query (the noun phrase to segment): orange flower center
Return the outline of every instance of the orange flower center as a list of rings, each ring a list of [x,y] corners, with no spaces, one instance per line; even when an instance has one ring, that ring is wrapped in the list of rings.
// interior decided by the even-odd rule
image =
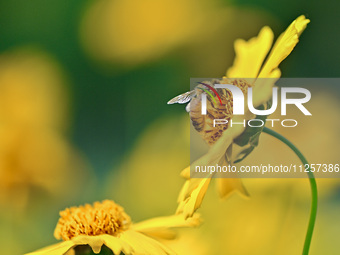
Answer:
[[[74,207],[68,208],[60,212],[60,218],[53,235],[58,239],[69,240],[80,235],[95,236],[103,234],[116,235],[125,230],[129,227],[131,220],[122,207],[109,200],[106,200],[101,203],[96,201],[93,205],[86,204],[85,206]]]

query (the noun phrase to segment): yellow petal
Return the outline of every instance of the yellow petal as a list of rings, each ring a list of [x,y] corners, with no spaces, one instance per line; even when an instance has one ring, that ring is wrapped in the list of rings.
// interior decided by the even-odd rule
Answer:
[[[133,229],[139,232],[154,236],[157,235],[158,231],[162,234],[164,230],[171,228],[186,227],[194,227],[199,225],[201,221],[199,215],[194,215],[193,217],[186,220],[180,215],[174,215],[170,216],[162,217],[155,218],[137,223],[132,226]]]
[[[208,175],[207,176],[206,178],[193,178],[186,181],[183,186],[181,190],[178,198],[178,202],[184,201],[185,200],[191,195],[194,190],[198,188],[202,181],[203,180],[207,178],[212,177]]]
[[[129,244],[130,244],[133,249],[133,254],[139,254],[158,255],[162,255],[175,254],[174,252],[161,243],[151,238],[144,235],[144,234],[131,230],[129,230],[124,232],[120,235],[120,239]]]
[[[241,39],[236,40],[234,45],[236,54],[233,66],[228,69],[227,74],[227,78],[255,78],[257,77],[264,60],[268,53],[271,46],[273,42],[273,33],[271,29],[267,26],[262,28],[258,36],[253,38],[248,41]]]
[[[63,255],[75,246],[76,246],[73,241],[67,241],[59,243],[58,243],[39,250],[38,251],[25,254],[26,255]]]
[[[153,237],[164,239],[173,239],[176,237],[176,233],[169,229],[173,228],[186,227],[194,227],[198,226],[201,222],[200,216],[196,214],[192,217],[186,220],[184,219],[182,215],[175,215],[164,217],[160,217],[144,221],[133,225],[132,228],[137,231]]]
[[[185,200],[189,193],[190,194],[190,192],[188,192],[188,191],[190,187],[191,181],[190,179],[188,180],[186,180],[180,191],[180,192],[178,196],[177,202],[179,203]]]
[[[63,255],[76,255],[75,251],[73,250],[75,249],[72,249],[68,251]]]
[[[188,167],[181,171],[180,176],[186,179],[190,179],[190,166],[188,166]]]
[[[299,37],[306,27],[310,20],[306,19],[304,15],[300,15],[296,20],[294,20],[291,24],[286,30],[286,31],[282,33],[276,42],[263,68],[260,73],[259,78],[265,78],[271,76],[271,72],[276,69],[279,65],[291,52],[299,41]]]
[[[193,191],[188,198],[179,205],[179,210],[177,210],[177,213],[179,213],[183,215],[185,220],[186,218],[192,217],[194,213],[201,205],[204,197],[210,184],[211,178],[202,178],[204,179],[200,179],[200,183],[197,188],[193,190]]]
[[[249,195],[244,186],[240,178],[239,179],[237,173],[220,173],[222,174],[217,173],[216,175],[217,183],[217,188],[219,195],[221,198],[225,198],[232,194],[233,192],[238,191],[238,192],[246,197],[250,196]],[[226,166],[230,165],[227,162],[224,158],[220,165]],[[224,178],[227,177],[229,178]]]
[[[78,245],[82,245],[86,244],[90,246],[92,249],[94,253],[98,254],[101,250],[101,248],[104,242],[102,238],[102,235],[98,236],[90,236],[82,235],[76,237],[71,240],[74,244]]]
[[[177,236],[177,235],[176,231],[172,230],[173,229],[169,229],[163,228],[165,229],[158,228],[156,229],[148,229],[144,231],[138,231],[150,237],[158,239],[169,240],[175,239]]]
[[[261,105],[269,101],[272,97],[272,89],[277,81],[281,75],[281,71],[277,68],[267,75],[267,78],[258,78],[255,83],[255,85],[253,89],[253,106],[256,108]]]
[[[196,166],[214,166],[220,163],[222,159],[224,159],[228,149],[232,144],[234,139],[238,137],[246,128],[242,125],[235,125],[237,126],[230,127],[223,132],[222,136],[218,139],[216,143],[211,146],[208,152],[191,164],[190,168],[192,170],[196,168]],[[195,173],[193,170],[190,174],[191,179],[190,180],[190,185],[188,185],[187,193],[191,193],[192,189],[197,187],[198,183],[200,182],[200,178],[211,178],[211,174],[207,173],[201,174],[203,173]],[[234,116],[232,120],[234,122],[243,122],[243,117],[238,116]],[[185,176],[187,176],[189,168],[187,168],[182,171],[185,172]],[[193,177],[199,178],[195,180]]]
[[[240,178],[218,178],[217,180],[217,184],[218,192],[221,198],[225,198],[232,194],[233,192],[238,191],[243,195],[247,197],[249,197],[249,194],[245,188]]]
[[[235,125],[237,126],[230,127],[223,132],[222,136],[218,139],[216,143],[210,147],[209,151],[197,160],[190,165],[191,169],[194,170],[198,166],[214,166],[219,163],[224,159],[228,149],[232,144],[234,139],[240,135],[244,130],[246,128],[241,125]],[[203,174],[199,172],[192,171],[190,174],[191,178],[189,188],[188,186],[187,192],[191,193],[192,189],[197,187],[198,183],[200,183],[199,179],[204,178],[210,178],[212,175],[209,173],[205,173]],[[234,116],[232,120],[234,122],[241,122],[244,120],[238,116]]]
[[[114,254],[121,254],[122,252],[125,254],[133,254],[133,250],[130,244],[125,242],[123,239],[119,238],[109,235],[102,235],[101,237],[103,241],[104,244],[110,249],[111,249]]]

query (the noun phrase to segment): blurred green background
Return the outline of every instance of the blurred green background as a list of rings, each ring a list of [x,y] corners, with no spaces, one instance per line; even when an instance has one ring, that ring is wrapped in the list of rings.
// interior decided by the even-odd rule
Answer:
[[[203,30],[202,34],[173,47],[157,58],[147,59],[138,65],[122,63],[118,60],[112,65],[105,62],[94,62],[85,52],[81,42],[80,29],[82,19],[85,11],[91,5],[91,1],[64,1],[56,0],[44,1],[40,0],[24,1],[0,1],[0,29],[1,35],[0,50],[4,52],[20,46],[33,46],[48,52],[62,67],[69,81],[69,87],[72,97],[72,128],[70,132],[71,139],[88,157],[99,173],[105,173],[117,162],[131,146],[138,135],[148,123],[164,113],[173,113],[183,110],[179,107],[169,107],[165,104],[171,97],[187,90],[189,77],[221,77],[233,61],[231,41],[240,37],[246,39],[256,35],[260,27],[265,24],[271,25],[277,36],[297,15],[304,14],[312,20],[295,52],[281,66],[283,77],[337,77],[339,68],[339,50],[340,36],[336,31],[339,24],[338,12],[340,3],[333,1],[322,3],[315,1],[247,1],[216,1],[215,6],[217,12],[224,8],[235,8],[237,12],[252,12],[248,19],[246,14],[235,15],[230,26],[239,31],[233,31],[227,26],[208,40],[204,35],[212,31]],[[213,54],[209,57],[223,63],[212,67],[210,59],[206,62],[203,52],[207,49]],[[222,44],[225,40],[223,54],[216,49],[211,49],[217,40]],[[191,61],[200,62],[199,72],[189,65]],[[191,44],[195,45],[196,49],[190,51]],[[139,40],[131,35],[131,40]],[[216,30],[214,25],[210,30]],[[175,12],[172,19],[176,19]],[[251,20],[255,16],[257,20]]]
[[[9,197],[2,200],[1,235],[5,254],[22,254],[53,242],[52,232],[58,217],[57,212],[65,207],[107,198],[111,198],[126,206],[137,219],[174,212],[176,206],[175,199],[182,182],[178,174],[189,161],[188,143],[181,148],[181,141],[176,141],[176,148],[170,145],[178,132],[175,124],[162,132],[153,123],[168,125],[184,115],[184,106],[169,106],[165,103],[173,97],[188,90],[190,77],[222,77],[233,62],[234,54],[233,43],[236,38],[248,39],[256,35],[264,25],[269,25],[277,37],[298,15],[305,14],[311,21],[292,54],[280,66],[284,77],[339,77],[340,34],[338,34],[340,1],[311,1],[233,0],[229,1],[217,0],[136,1],[104,0],[97,1],[33,0],[20,0],[6,1],[0,0],[0,70],[0,76],[6,77],[6,83],[28,87],[28,93],[17,98],[17,91],[12,92],[7,108],[19,107],[18,112],[37,102],[36,109],[45,109],[33,123],[12,118],[7,116],[17,116],[4,111],[0,121],[7,131],[0,135],[4,141],[7,133],[18,129],[31,143],[18,137],[18,147],[32,143],[25,151],[35,151],[35,141],[42,139],[41,130],[59,145],[41,145],[38,153],[32,154],[34,164],[43,159],[40,170],[61,173],[60,181],[54,186],[50,183],[44,183],[44,178],[37,178],[32,186],[26,183],[32,173],[23,167],[26,177],[16,183],[16,175],[22,172],[6,174],[12,178],[10,184],[4,181],[3,190],[10,188]],[[169,165],[178,157],[176,168],[167,172],[174,184],[169,204],[160,205],[155,209],[143,208],[141,212],[132,205],[134,193],[139,188],[127,182],[123,173],[133,167],[127,165],[140,145],[146,152],[153,147],[146,160],[145,165],[157,157],[157,165],[170,160]],[[339,187],[337,183],[325,202],[327,210],[339,211]],[[168,151],[151,139],[144,138],[152,128],[159,140],[169,145]],[[148,177],[139,192],[147,191],[150,182],[158,182],[159,178]],[[330,253],[339,249],[324,241],[320,247],[329,247]],[[145,199],[157,204],[159,195],[150,197]],[[75,153],[76,163],[64,159]],[[24,182],[29,192],[17,191]],[[306,216],[308,211],[308,199],[302,206]],[[340,229],[339,218],[331,228]],[[335,99],[333,106],[337,117],[338,103]],[[274,254],[271,249],[266,253],[260,249],[258,254]],[[45,94],[39,92],[41,88],[34,84],[41,84]],[[161,156],[157,154],[157,150],[166,150]],[[229,254],[247,254],[247,251],[238,253],[234,251]],[[44,165],[57,165],[52,170]],[[50,197],[56,189],[60,194]],[[299,201],[293,208],[300,208]],[[162,185],[155,186],[157,192]],[[33,134],[27,129],[38,131]],[[270,202],[262,202],[268,207]],[[300,226],[303,236],[304,226]],[[189,123],[188,117],[183,123]],[[163,172],[161,167],[156,171]],[[15,198],[10,197],[15,192]]]

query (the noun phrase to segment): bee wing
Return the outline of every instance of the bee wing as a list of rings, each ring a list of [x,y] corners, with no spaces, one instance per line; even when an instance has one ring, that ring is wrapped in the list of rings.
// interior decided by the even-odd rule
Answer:
[[[167,102],[167,104],[172,104],[176,103],[183,104],[189,102],[192,98],[194,96],[195,92],[194,90],[187,92],[175,97],[176,98],[174,98]]]

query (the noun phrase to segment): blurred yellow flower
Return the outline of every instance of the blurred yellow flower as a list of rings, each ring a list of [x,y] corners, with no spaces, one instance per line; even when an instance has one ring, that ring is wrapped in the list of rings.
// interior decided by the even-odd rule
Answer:
[[[67,106],[67,96],[64,76],[60,68],[49,55],[40,51],[26,48],[13,50],[0,55],[0,205],[7,209],[13,207],[17,209],[23,209],[31,202],[39,199],[42,195],[57,198],[70,198],[70,194],[77,194],[79,186],[72,181],[77,176],[79,183],[88,179],[88,168],[79,154],[66,140],[62,134],[68,125]]]
[[[92,205],[87,204],[84,206],[68,208],[60,213],[60,218],[55,230],[54,235],[57,239],[62,239],[65,241],[60,243],[35,252],[29,253],[31,255],[63,255],[72,249],[77,249],[77,246],[89,245],[96,254],[100,252],[103,245],[109,248],[113,253],[118,255],[122,253],[127,254],[176,254],[157,239],[166,239],[173,238],[175,234],[171,229],[181,227],[192,227],[200,225],[200,220],[197,215],[188,221],[177,215],[155,218],[134,224],[121,206],[109,200],[101,202],[96,202]]]
[[[8,207],[10,204],[19,209],[26,207],[30,199],[38,199],[40,195],[37,191],[40,189],[46,192],[45,195],[58,198],[64,197],[70,197],[70,189],[73,195],[79,192],[78,185],[72,180],[77,177],[79,181],[83,182],[88,178],[87,173],[87,168],[78,154],[63,137],[47,129],[41,129],[25,128],[8,125],[0,125],[0,206]]]
[[[215,1],[210,2],[206,0],[165,0],[161,1],[153,0],[146,0],[142,1],[136,0],[101,0],[97,1],[93,1],[85,13],[81,28],[82,41],[86,50],[96,59],[106,61],[117,62],[130,65],[135,64],[156,58],[162,55],[177,46],[189,41],[194,35],[203,34],[206,27],[205,22],[210,12],[211,6]]]
[[[67,124],[67,118],[68,98],[65,87],[65,77],[59,65],[47,54],[38,50],[26,48],[19,48],[0,55],[0,124],[8,124],[22,126],[45,127],[56,129],[64,129]]]
[[[254,96],[253,103],[255,108],[267,102],[271,96],[271,90],[276,80],[281,74],[278,66],[290,53],[298,42],[298,38],[306,27],[309,22],[303,15],[297,18],[280,36],[274,45],[265,63],[263,62],[269,51],[273,41],[273,31],[268,27],[264,27],[256,38],[252,38],[247,42],[238,39],[235,43],[236,58],[233,65],[227,72],[227,77],[224,77],[221,83],[233,84],[244,90],[245,87],[253,87]],[[200,206],[210,183],[210,178],[190,178],[190,166],[183,170],[182,174],[187,180],[180,193],[178,200],[179,204],[177,212],[183,214],[185,218],[190,217]],[[235,138],[239,137],[243,133],[246,128],[241,125],[237,125],[222,132],[206,154],[194,162],[191,166],[200,165],[205,165],[228,164],[224,155],[230,156],[228,152]],[[243,194],[248,195],[240,180],[236,178],[217,178],[220,197],[225,197],[235,190],[239,190]],[[242,122],[239,116],[231,117],[234,122]],[[195,115],[195,112],[191,106],[190,111],[191,117]],[[241,80],[240,77],[251,78]],[[255,79],[257,78],[273,78],[271,79]],[[209,126],[208,124],[203,127]]]

